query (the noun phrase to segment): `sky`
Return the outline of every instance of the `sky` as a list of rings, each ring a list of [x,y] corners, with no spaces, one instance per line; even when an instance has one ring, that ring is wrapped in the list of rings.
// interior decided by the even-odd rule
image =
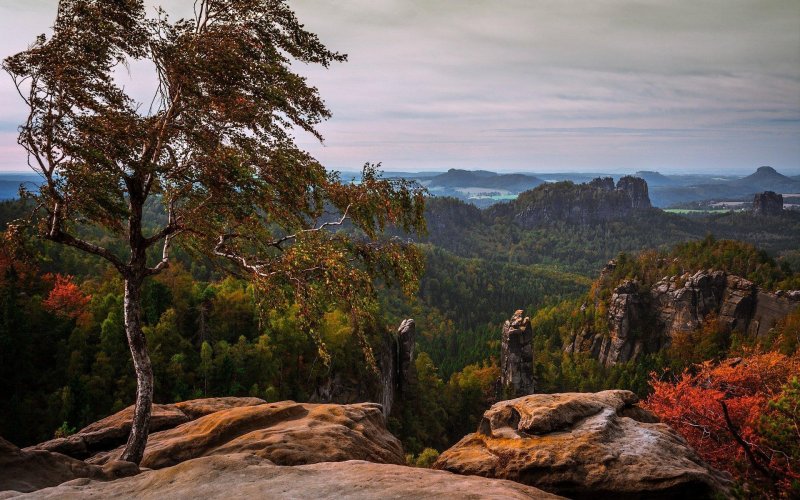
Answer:
[[[299,65],[295,68],[319,89],[334,116],[320,127],[325,143],[299,133],[296,141],[331,169],[356,170],[366,162],[381,162],[385,171],[417,171],[456,168],[536,172],[596,172],[619,173],[653,169],[666,173],[702,173],[747,174],[764,164],[788,174],[800,174],[800,0],[289,0],[302,22],[332,49],[349,54],[349,61],[326,69]],[[0,0],[0,57],[23,50],[36,34],[47,32],[55,13],[56,0]],[[23,170],[26,159],[15,142],[17,125],[24,119],[24,110],[9,78],[0,78],[0,171]],[[132,94],[148,95],[152,85],[148,66],[139,66],[123,77]],[[146,1],[148,5],[160,4],[174,14],[191,8],[192,0]]]

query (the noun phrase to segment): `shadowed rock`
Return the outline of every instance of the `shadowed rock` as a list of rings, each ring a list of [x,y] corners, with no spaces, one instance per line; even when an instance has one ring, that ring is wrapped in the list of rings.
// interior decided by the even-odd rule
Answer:
[[[523,310],[517,310],[511,318],[504,323],[501,341],[501,386],[505,395],[509,397],[517,397],[534,393],[533,365],[533,348],[532,344],[533,334],[529,317],[523,317]]]
[[[637,398],[632,392],[618,390],[594,393],[537,394],[495,404],[485,413],[476,433],[468,435],[439,457],[433,468],[464,474],[513,480],[572,498],[709,498],[730,496],[731,481],[727,475],[710,468],[675,431],[666,425],[658,423],[654,415],[636,406]]]
[[[766,192],[755,194],[753,202],[753,212],[757,215],[780,215],[783,210],[783,196],[772,191],[764,191]]]

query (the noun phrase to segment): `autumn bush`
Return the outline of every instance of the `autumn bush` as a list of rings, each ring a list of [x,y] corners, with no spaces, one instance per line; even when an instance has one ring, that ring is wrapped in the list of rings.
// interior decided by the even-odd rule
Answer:
[[[705,460],[715,467],[730,472],[749,494],[779,498],[797,498],[800,493],[800,384],[800,354],[787,355],[776,352],[750,352],[746,356],[725,360],[717,364],[706,362],[694,367],[677,377],[653,374],[651,381],[653,391],[643,405],[683,435]]]

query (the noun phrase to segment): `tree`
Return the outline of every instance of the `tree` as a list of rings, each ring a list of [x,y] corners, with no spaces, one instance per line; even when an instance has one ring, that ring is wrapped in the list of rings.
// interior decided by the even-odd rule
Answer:
[[[412,245],[380,237],[387,224],[408,231],[423,231],[423,191],[412,183],[381,179],[376,166],[366,164],[360,183],[346,183],[296,146],[292,133],[301,130],[323,140],[315,126],[331,115],[315,88],[293,70],[292,61],[326,67],[347,57],[329,50],[299,22],[284,0],[197,0],[193,18],[172,21],[162,9],[149,19],[142,0],[59,0],[52,36],[39,35],[29,49],[4,60],[3,67],[11,76],[30,112],[17,141],[27,151],[30,166],[44,178],[42,188],[28,195],[35,200],[36,212],[30,219],[41,237],[101,257],[117,270],[124,280],[124,325],[138,383],[131,433],[121,458],[139,463],[145,450],[152,402],[153,376],[142,327],[142,290],[145,280],[169,266],[171,248],[177,242],[190,251],[227,260],[227,270],[248,275],[260,288],[259,295],[280,306],[295,301],[303,318],[314,318],[330,300],[342,303],[356,322],[369,310],[375,277],[398,282],[409,291],[420,271],[421,259]],[[114,77],[132,61],[149,61],[154,66],[157,85],[152,101],[137,102]],[[162,205],[166,221],[162,227],[146,231],[145,206]],[[124,244],[104,245],[85,236],[91,226],[110,232]],[[22,221],[8,231],[12,236],[24,234]]]
[[[729,472],[741,481],[760,489],[763,496],[792,497],[800,490],[800,473],[796,459],[800,454],[798,424],[800,420],[797,377],[800,373],[800,353],[789,356],[774,352],[750,354],[742,358],[728,359],[716,365],[709,361],[697,366],[693,372],[687,371],[674,381],[661,380],[654,374],[651,380],[653,391],[644,403],[644,407],[656,414],[660,419],[680,432],[702,457],[716,467]]]

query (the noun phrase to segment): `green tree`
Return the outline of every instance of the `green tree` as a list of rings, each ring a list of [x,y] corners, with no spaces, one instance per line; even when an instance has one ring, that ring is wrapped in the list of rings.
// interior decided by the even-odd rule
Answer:
[[[171,248],[178,239],[186,249],[225,259],[250,276],[275,305],[298,301],[302,317],[311,318],[329,301],[339,301],[357,319],[367,308],[375,275],[384,275],[410,287],[421,269],[419,254],[410,245],[378,238],[388,223],[407,231],[423,228],[423,193],[407,182],[381,179],[373,166],[366,166],[360,183],[346,184],[294,144],[292,133],[299,129],[322,139],[315,127],[331,115],[315,88],[292,70],[292,61],[325,66],[346,60],[344,55],[328,50],[315,35],[304,29],[284,0],[198,0],[193,18],[172,21],[162,9],[148,19],[143,0],[59,0],[52,36],[39,35],[29,49],[5,59],[2,66],[12,77],[30,113],[20,129],[19,143],[28,153],[31,167],[43,177],[43,186],[35,193],[39,236],[106,259],[124,280],[124,325],[138,384],[131,433],[121,458],[140,463],[147,439],[153,396],[153,374],[142,326],[143,282],[169,266]],[[113,78],[117,67],[141,60],[152,62],[159,83],[152,101],[138,102]],[[145,204],[162,204],[167,223],[153,231],[144,230]],[[81,227],[99,228],[112,233],[120,244],[93,241]],[[334,229],[347,223],[363,233],[363,239]],[[23,234],[18,224],[9,231],[12,236]]]

